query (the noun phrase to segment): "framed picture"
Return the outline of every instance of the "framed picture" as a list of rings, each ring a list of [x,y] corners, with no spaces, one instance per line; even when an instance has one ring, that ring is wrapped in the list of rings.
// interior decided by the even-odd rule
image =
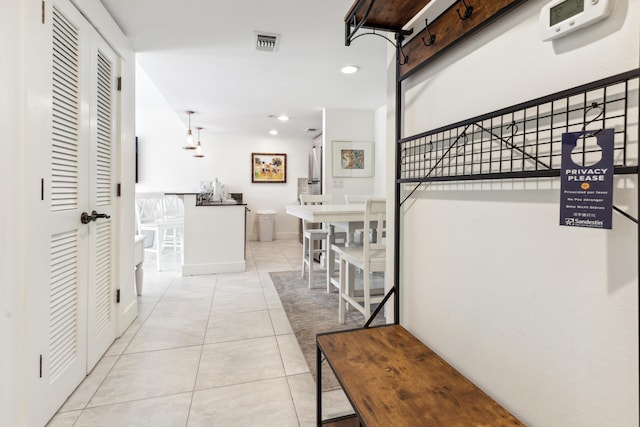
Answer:
[[[286,183],[286,154],[282,153],[251,153],[252,183]]]
[[[333,177],[371,177],[373,173],[374,158],[373,157],[373,142],[367,142],[332,141],[333,151]]]

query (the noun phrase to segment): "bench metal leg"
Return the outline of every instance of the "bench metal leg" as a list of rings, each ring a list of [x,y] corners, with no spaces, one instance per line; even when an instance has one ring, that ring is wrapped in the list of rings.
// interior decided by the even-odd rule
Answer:
[[[317,427],[322,427],[322,372],[321,368],[322,364],[321,353],[320,347],[316,344],[316,374],[317,378],[316,387],[316,409]]]

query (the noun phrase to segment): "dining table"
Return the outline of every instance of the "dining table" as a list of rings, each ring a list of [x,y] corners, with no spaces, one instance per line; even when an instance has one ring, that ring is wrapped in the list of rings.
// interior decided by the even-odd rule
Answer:
[[[331,292],[331,285],[339,287],[338,278],[334,277],[335,253],[331,250],[331,246],[335,241],[335,230],[340,229],[346,231],[346,239],[345,246],[354,246],[354,234],[357,229],[362,229],[364,225],[365,205],[361,203],[354,204],[333,204],[311,205],[289,205],[285,206],[285,213],[306,221],[326,224],[328,228],[327,253],[326,269],[327,273],[327,292]],[[353,280],[354,271],[351,267],[348,272],[349,280]]]

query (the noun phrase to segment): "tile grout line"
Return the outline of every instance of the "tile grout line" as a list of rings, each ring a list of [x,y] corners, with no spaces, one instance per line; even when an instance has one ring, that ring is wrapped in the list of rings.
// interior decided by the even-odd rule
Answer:
[[[274,336],[284,374],[284,379],[286,382],[291,405],[293,406],[296,416],[298,427],[301,427],[301,416],[298,412],[298,408],[297,408],[291,387],[291,385],[282,354],[282,349],[278,340],[278,336],[276,333],[275,327],[273,322],[272,311],[264,294],[263,280],[268,280],[273,286],[273,283],[268,271],[264,271],[265,275],[269,278],[264,279],[262,274],[258,274],[262,291],[269,316],[274,334]],[[291,264],[288,258],[280,246],[278,246],[281,256]],[[262,273],[262,271],[258,272]]]
[[[187,412],[187,417],[185,427],[188,426],[192,408],[193,404],[194,396],[196,391],[196,387],[204,350],[209,324],[212,314],[214,300],[215,296],[218,286],[219,274],[215,274],[215,282],[208,313],[207,319],[205,325],[205,331],[203,336],[201,346],[200,344],[201,349],[193,385],[191,392],[191,395]]]

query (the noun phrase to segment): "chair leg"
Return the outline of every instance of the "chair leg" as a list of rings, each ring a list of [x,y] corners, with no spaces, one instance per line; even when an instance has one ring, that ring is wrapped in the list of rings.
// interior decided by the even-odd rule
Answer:
[[[314,261],[313,257],[314,253],[313,252],[314,240],[309,239],[309,243],[308,262],[309,267],[308,272],[308,286],[311,290],[312,286],[312,281],[313,267]]]
[[[155,231],[156,239],[156,253],[157,267],[157,271],[160,272],[161,270],[161,257],[163,245],[163,232],[158,227]]]
[[[370,283],[370,273],[368,268],[363,269],[363,280],[364,302],[364,309],[365,321],[368,320],[371,314],[371,306]]]
[[[343,294],[346,289],[346,270],[346,262],[341,257],[340,261],[339,278],[339,323],[344,325],[345,321],[346,300],[344,299]]]
[[[329,264],[327,268],[327,291],[329,294],[332,290],[331,286],[332,286],[331,280],[335,274],[335,264],[336,262],[340,263],[340,255],[333,251],[329,248],[330,253],[329,257]],[[340,293],[337,294],[340,295]]]
[[[355,300],[356,296],[355,287],[355,272],[357,267],[352,264],[347,264],[347,274],[346,283],[348,295],[349,295]],[[349,304],[351,305],[347,305],[347,310],[351,311],[355,309],[359,311],[359,307]]]
[[[305,271],[305,266],[306,248],[306,244],[307,240],[303,235],[302,254],[302,260],[301,277],[305,278],[304,277]]]

